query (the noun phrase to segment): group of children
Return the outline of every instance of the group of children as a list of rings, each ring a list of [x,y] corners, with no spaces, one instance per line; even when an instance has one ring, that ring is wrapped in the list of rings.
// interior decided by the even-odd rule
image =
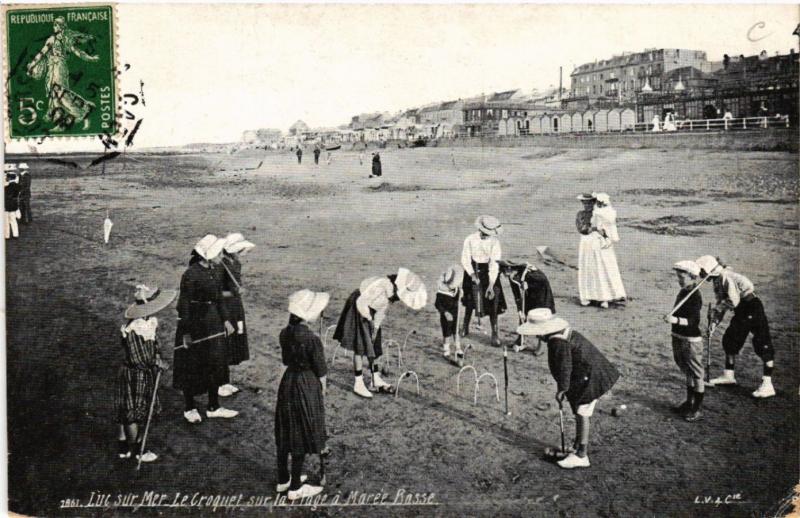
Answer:
[[[499,241],[502,225],[492,216],[480,216],[475,223],[478,232],[465,239],[461,265],[450,266],[439,278],[434,305],[439,312],[445,359],[463,366],[464,354],[460,338],[469,334],[469,314],[489,315],[492,322],[492,345],[497,345],[497,314],[505,307],[499,275],[506,275],[513,291],[520,322],[515,350],[523,350],[525,336],[535,337],[547,345],[548,365],[557,386],[556,399],[560,407],[566,398],[577,420],[573,445],[553,454],[559,466],[566,469],[590,467],[588,452],[590,422],[597,400],[619,380],[619,372],[592,343],[555,313],[554,297],[547,277],[532,264],[502,260]],[[228,366],[249,359],[245,325],[239,256],[255,246],[238,233],[220,239],[208,234],[194,247],[189,267],[181,281],[176,339],[174,387],[185,391],[187,422],[201,422],[193,397],[207,391],[210,399],[206,417],[234,417],[238,412],[220,407],[216,396],[228,396],[239,390],[228,382]],[[680,261],[674,265],[680,288],[673,311],[664,318],[671,326],[674,360],[686,377],[686,400],[673,409],[690,422],[699,420],[705,389],[701,327],[702,298],[698,286],[711,279],[717,303],[709,308],[708,340],[728,309],[735,313],[722,339],[726,357],[724,374],[710,381],[709,385],[735,385],[734,360],[751,332],[754,347],[764,364],[763,383],[752,395],[761,399],[776,395],[771,381],[774,359],[767,318],[750,280],[724,266],[713,256],[703,256],[694,261]],[[280,383],[275,412],[275,434],[278,464],[278,492],[288,491],[290,501],[322,492],[322,485],[305,484],[307,477],[301,473],[305,454],[327,454],[324,410],[327,370],[322,343],[311,327],[328,304],[329,294],[302,290],[289,296],[289,323],[280,335],[282,361],[287,368]],[[140,452],[142,424],[148,419],[148,406],[156,408],[157,373],[168,366],[160,357],[156,332],[158,321],[153,315],[171,303],[176,293],[140,285],[125,316],[129,321],[121,328],[125,360],[119,372],[116,395],[121,459],[135,455],[146,463],[158,458],[153,452]],[[366,399],[377,393],[393,393],[395,389],[383,379],[381,327],[390,304],[399,300],[414,311],[427,304],[427,290],[420,277],[404,267],[394,273],[365,279],[346,301],[333,337],[345,348],[353,351],[354,393]],[[369,362],[369,384],[364,380],[363,357]],[[459,305],[465,306],[465,317],[459,330]]]
[[[27,163],[4,163],[4,236],[6,240],[19,237],[19,230],[18,219],[24,224],[32,223],[31,204],[31,176]]]
[[[725,266],[715,257],[706,254],[695,261],[683,260],[674,265],[680,287],[673,311],[664,320],[672,325],[672,343],[674,360],[686,378],[687,400],[672,409],[690,422],[700,420],[705,388],[704,377],[708,377],[703,365],[703,337],[700,329],[701,315],[703,304],[698,284],[711,279],[716,301],[709,307],[706,339],[709,347],[715,330],[728,310],[732,310],[734,314],[722,338],[722,345],[725,352],[725,367],[722,375],[707,382],[711,386],[733,385],[737,383],[734,375],[735,361],[749,334],[753,335],[753,347],[763,364],[762,384],[751,395],[760,399],[776,396],[771,376],[774,368],[774,351],[771,340],[768,321],[761,300],[755,295],[753,283],[746,277]]]
[[[207,418],[233,418],[239,413],[219,405],[219,397],[229,397],[240,390],[230,383],[229,367],[250,359],[242,296],[243,292],[240,257],[255,246],[237,232],[221,238],[208,234],[196,244],[191,253],[189,267],[182,277],[178,303],[178,319],[175,342],[173,386],[183,392],[185,400],[184,418],[190,423],[200,423],[202,419],[194,399],[199,394],[208,393]],[[151,452],[139,452],[144,424],[149,416],[148,408],[152,406],[157,414],[156,382],[158,371],[169,367],[161,358],[157,335],[158,321],[155,314],[167,307],[176,298],[177,292],[139,285],[134,294],[135,301],[125,313],[126,322],[121,329],[124,360],[117,377],[115,402],[119,434],[119,458],[126,459],[135,454],[143,462],[154,462],[158,456]]]

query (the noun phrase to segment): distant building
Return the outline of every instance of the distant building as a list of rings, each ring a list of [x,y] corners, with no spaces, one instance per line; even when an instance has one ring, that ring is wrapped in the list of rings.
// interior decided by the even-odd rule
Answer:
[[[258,145],[271,145],[280,142],[282,138],[282,132],[278,129],[263,128],[256,130],[248,130],[243,133],[242,140],[245,144]]]
[[[674,112],[678,119],[704,119],[721,118],[724,111],[730,111],[734,118],[788,115],[792,125],[797,124],[798,104],[798,79],[800,72],[797,55],[792,49],[789,54],[768,57],[765,53],[747,57],[741,56],[733,58],[726,56],[711,74],[694,72],[694,77],[685,75],[685,69],[674,70],[667,77],[667,83],[661,92],[639,93],[636,98],[638,122],[649,122],[655,114],[662,118],[667,111]],[[675,88],[679,83],[685,86],[681,89]]]
[[[530,133],[530,121],[533,116],[547,112],[554,113],[562,113],[560,109],[536,104],[520,90],[511,90],[465,100],[463,109],[464,115],[464,124],[463,135],[468,136],[487,136],[524,135]]]
[[[424,133],[431,138],[450,138],[462,130],[464,123],[464,101],[460,99],[456,101],[450,101],[427,106],[419,110],[418,117]]]
[[[707,61],[704,50],[673,49],[648,49],[642,52],[622,54],[611,58],[583,64],[575,68],[571,75],[571,86],[567,102],[568,108],[578,108],[583,104],[591,107],[597,101],[609,101],[616,104],[632,103],[639,92],[662,92],[667,87],[666,80],[674,70],[690,67],[703,74],[711,73],[716,65]]]
[[[309,127],[306,123],[301,120],[297,120],[289,129],[289,134],[292,136],[298,136],[308,132],[309,131]]]

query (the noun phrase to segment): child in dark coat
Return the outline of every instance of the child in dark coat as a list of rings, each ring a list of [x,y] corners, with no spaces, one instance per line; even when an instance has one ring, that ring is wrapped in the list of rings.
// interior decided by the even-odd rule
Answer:
[[[553,293],[548,279],[544,273],[535,266],[527,262],[521,263],[510,261],[499,261],[501,273],[505,274],[508,278],[518,311],[520,324],[524,322],[529,311],[538,308],[549,308],[552,313],[556,313]],[[518,336],[514,344],[514,351],[518,352],[526,349],[522,337]],[[533,353],[539,355],[538,349]]]
[[[666,322],[672,324],[672,344],[674,360],[680,369],[686,376],[687,398],[685,402],[673,408],[673,411],[691,422],[699,420],[701,416],[700,410],[704,395],[703,343],[699,326],[703,302],[700,291],[696,289],[681,307],[665,317]],[[686,298],[697,285],[697,279],[700,274],[700,267],[693,261],[680,261],[673,266],[676,272],[681,289],[676,298],[675,306]]]
[[[547,342],[549,368],[557,384],[556,399],[560,405],[566,397],[576,417],[576,433],[573,451],[557,462],[559,466],[566,469],[590,466],[588,451],[590,420],[598,398],[609,391],[620,377],[618,371],[589,340],[579,333],[571,329],[567,321],[557,317],[547,308],[537,308],[528,313],[526,323],[518,328],[518,334],[536,336]]]
[[[304,483],[305,477],[302,472],[305,456],[309,454],[320,454],[324,452],[327,438],[325,425],[324,398],[326,390],[327,367],[320,338],[314,334],[309,325],[317,320],[329,301],[328,293],[316,293],[309,290],[301,290],[289,296],[289,324],[281,331],[279,339],[283,362],[286,367],[279,386],[275,411],[275,439],[277,450],[278,476],[277,492],[281,493],[288,490],[288,500],[292,501],[313,496],[321,492],[323,487]],[[292,460],[291,473],[289,469],[289,454]]]

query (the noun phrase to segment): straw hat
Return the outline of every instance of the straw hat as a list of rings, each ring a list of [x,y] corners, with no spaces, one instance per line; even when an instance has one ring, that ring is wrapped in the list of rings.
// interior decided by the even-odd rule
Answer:
[[[175,298],[178,293],[174,290],[161,290],[157,287],[151,288],[145,285],[137,285],[134,297],[136,302],[128,307],[124,314],[125,318],[130,319],[142,318],[154,314],[168,306]]]
[[[397,291],[397,297],[409,307],[414,310],[418,310],[424,307],[427,301],[427,291],[425,286],[420,277],[407,269],[403,268],[399,268],[396,281]]]
[[[593,193],[593,194],[597,201],[606,205],[610,204],[610,196],[606,193],[600,192],[602,193]]]
[[[696,277],[700,276],[701,267],[694,261],[688,260],[684,260],[675,263],[673,267],[674,270],[686,272]]]
[[[20,163],[19,166],[19,168],[25,170],[29,169],[27,163]]]
[[[232,233],[228,234],[225,238],[225,250],[227,251],[228,247],[233,244],[245,240],[244,236],[240,233],[236,232],[237,233]]]
[[[463,271],[461,267],[457,265],[452,265],[441,275],[439,281],[441,285],[451,290],[459,288],[463,282]]]
[[[696,262],[700,269],[700,273],[705,276],[716,276],[720,274],[721,266],[717,258],[710,255],[705,255],[697,259]]]
[[[498,219],[489,215],[480,215],[475,222],[475,226],[478,230],[487,235],[498,235],[503,232],[502,225]]]
[[[595,200],[596,198],[594,194],[592,193],[584,193],[577,196],[577,199],[581,201],[586,201]]]
[[[225,251],[231,254],[236,254],[248,251],[256,246],[255,244],[246,240],[242,240],[234,243],[230,245],[225,245]]]
[[[224,239],[219,239],[211,233],[205,236],[196,244],[194,249],[203,259],[210,260],[214,258],[220,254],[224,246]]]
[[[569,325],[567,321],[559,317],[555,317],[549,308],[536,308],[528,312],[526,322],[517,328],[517,333],[523,335],[544,336],[564,330]]]
[[[304,320],[309,321],[315,320],[327,306],[330,299],[330,294],[322,292],[314,292],[307,289],[303,289],[290,295],[288,308],[290,313]]]
[[[18,166],[14,163],[5,163],[4,166],[4,171],[15,171],[17,167]]]

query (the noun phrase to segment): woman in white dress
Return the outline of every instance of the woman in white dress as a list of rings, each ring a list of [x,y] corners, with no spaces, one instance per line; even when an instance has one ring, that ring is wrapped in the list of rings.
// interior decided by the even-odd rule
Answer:
[[[601,307],[607,308],[610,301],[623,301],[626,296],[613,246],[619,239],[616,226],[616,211],[610,204],[610,197],[605,193],[598,193],[591,196],[582,195],[578,198],[585,203],[585,211],[579,212],[575,222],[582,235],[579,251],[579,291],[581,304],[585,306],[592,301],[598,301]],[[586,224],[588,205],[592,198],[596,199],[588,226]]]
[[[660,118],[656,113],[653,118],[651,122],[653,126],[652,128],[652,132],[661,132],[661,127]]]

